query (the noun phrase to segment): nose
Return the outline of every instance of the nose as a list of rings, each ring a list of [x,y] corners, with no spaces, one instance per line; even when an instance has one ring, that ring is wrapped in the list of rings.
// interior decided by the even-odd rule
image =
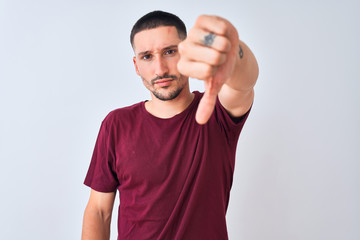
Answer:
[[[166,60],[161,57],[157,58],[156,57],[155,64],[155,74],[158,76],[163,76],[163,75],[168,73],[168,66]]]

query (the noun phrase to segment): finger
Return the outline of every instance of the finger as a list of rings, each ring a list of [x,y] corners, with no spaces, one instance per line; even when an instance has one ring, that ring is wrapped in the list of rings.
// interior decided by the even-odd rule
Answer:
[[[210,33],[213,33],[219,36],[223,36],[229,39],[229,40],[232,44],[232,48],[234,49],[236,48],[238,44],[237,44],[239,37],[237,32],[233,25],[228,21],[225,19],[218,16],[202,15],[197,18],[197,19],[195,23],[194,28],[204,29],[202,30],[207,31]]]
[[[231,44],[229,40],[225,37],[220,35],[216,35],[215,33],[203,30],[204,29],[195,28],[190,31],[190,32],[188,36],[188,39],[192,42],[197,44],[200,45],[215,49],[220,52],[226,53],[227,52],[231,49]]]
[[[199,62],[190,61],[186,59],[180,59],[177,65],[178,69],[181,74],[189,77],[198,79],[203,80],[208,79],[213,76],[216,72],[217,71],[217,67],[213,66],[210,65],[205,63]]]
[[[217,93],[210,87],[209,89],[205,90],[205,92],[201,100],[200,101],[196,114],[195,118],[197,122],[197,123],[201,125],[206,123],[208,121],[212,114],[214,110],[216,102],[217,97]]]
[[[211,32],[217,35],[224,36],[226,36],[228,33],[228,26],[229,22],[221,17],[208,15],[202,15],[197,18],[197,19],[194,26],[205,30],[209,32]]]
[[[225,62],[226,58],[226,54],[218,51],[214,49],[202,46],[188,42],[189,43],[184,43],[179,45],[179,52],[181,56],[186,58],[187,60],[195,62],[201,62],[214,66],[218,66]]]

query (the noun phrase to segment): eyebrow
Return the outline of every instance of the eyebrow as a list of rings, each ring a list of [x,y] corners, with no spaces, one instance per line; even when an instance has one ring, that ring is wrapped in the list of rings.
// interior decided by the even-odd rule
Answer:
[[[163,48],[162,51],[164,51],[175,48],[178,48],[178,45],[170,45],[170,46]],[[140,52],[139,51],[138,56],[142,56],[147,55],[151,53],[151,51],[142,51],[144,52]]]

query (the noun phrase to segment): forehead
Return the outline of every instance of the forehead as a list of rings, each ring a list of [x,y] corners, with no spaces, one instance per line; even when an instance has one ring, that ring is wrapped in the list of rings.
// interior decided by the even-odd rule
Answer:
[[[172,45],[178,45],[181,41],[178,34],[177,29],[173,26],[162,26],[156,28],[144,30],[137,33],[134,37],[134,49],[135,53],[147,51],[154,51],[159,50]]]

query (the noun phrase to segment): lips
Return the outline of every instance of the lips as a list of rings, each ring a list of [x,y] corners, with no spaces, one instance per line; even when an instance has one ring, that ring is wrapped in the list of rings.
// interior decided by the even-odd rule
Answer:
[[[155,81],[154,84],[159,85],[157,86],[164,87],[169,86],[174,79],[170,78],[166,79],[163,79]]]

